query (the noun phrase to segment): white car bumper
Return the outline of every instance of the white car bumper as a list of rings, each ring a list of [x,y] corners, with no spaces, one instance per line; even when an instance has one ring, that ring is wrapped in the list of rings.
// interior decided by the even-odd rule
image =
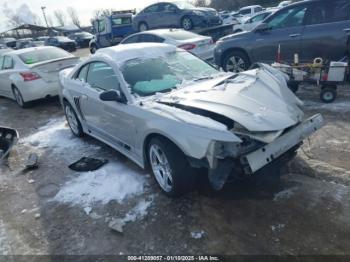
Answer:
[[[271,143],[258,150],[241,157],[241,162],[245,168],[244,167],[245,173],[250,174],[254,173],[263,167],[267,165],[285,153],[290,149],[296,146],[323,126],[323,117],[319,114],[318,114],[311,117],[274,141]]]
[[[194,50],[193,53],[197,56],[203,60],[212,60],[214,56],[214,51],[215,45],[211,45],[210,48],[207,48],[199,50]]]
[[[17,83],[16,85],[19,89],[22,95],[24,102],[26,102],[44,98],[48,97],[57,96],[60,87],[58,81],[54,81],[49,83],[41,79],[36,80],[32,81]]]

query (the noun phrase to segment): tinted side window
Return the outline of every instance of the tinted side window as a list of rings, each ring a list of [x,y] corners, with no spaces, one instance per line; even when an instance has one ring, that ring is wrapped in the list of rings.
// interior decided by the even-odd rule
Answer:
[[[261,7],[258,7],[254,8],[254,11],[255,13],[263,11],[262,10],[262,8]]]
[[[334,12],[332,17],[331,15],[331,21],[337,21],[350,20],[350,2],[347,0],[342,0],[340,1],[336,1],[334,4]]]
[[[266,18],[269,14],[270,13],[263,13],[265,14],[261,14],[256,16],[251,19],[251,22],[257,22],[261,21]]]
[[[269,28],[274,29],[286,28],[291,27],[299,26],[303,25],[306,11],[307,10],[307,6],[303,5],[302,6],[298,6],[291,8],[289,8],[278,13],[274,16],[269,19],[268,24]]]
[[[98,31],[101,32],[105,31],[105,21],[103,20],[99,20],[98,23]]]
[[[151,6],[147,8],[146,8],[144,12],[146,13],[157,12],[158,10],[158,6],[160,5],[153,5]]]
[[[350,8],[350,2],[346,0],[338,0],[340,1],[324,2],[315,4],[314,3],[312,7],[308,9],[307,16],[307,24],[318,24],[336,22],[340,21],[349,20]]]
[[[76,76],[76,78],[74,78],[83,82],[86,82],[86,78],[89,66],[89,64],[84,66],[80,69],[80,70]]]
[[[176,6],[172,4],[164,4],[163,7],[163,11],[168,12],[173,12],[177,10]]]
[[[108,90],[115,89],[119,90],[119,82],[117,77],[112,67],[107,64],[103,62],[94,62],[90,64],[87,76],[87,83],[93,88],[97,90]]]
[[[164,41],[162,38],[149,34],[143,34],[139,35],[139,42],[151,42],[156,43],[156,42],[160,43]]]
[[[134,35],[136,36],[132,36],[124,40],[122,43],[123,44],[138,43],[139,41],[139,35]]]
[[[5,70],[8,69],[12,69],[14,66],[13,59],[11,57],[7,56],[4,57],[3,67],[1,67]]]

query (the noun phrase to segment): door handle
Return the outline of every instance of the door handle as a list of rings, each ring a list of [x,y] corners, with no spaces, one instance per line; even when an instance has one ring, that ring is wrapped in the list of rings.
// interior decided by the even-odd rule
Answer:
[[[289,35],[289,36],[293,38],[301,36],[301,34],[293,34]]]
[[[342,30],[345,32],[350,32],[350,28],[346,28]]]

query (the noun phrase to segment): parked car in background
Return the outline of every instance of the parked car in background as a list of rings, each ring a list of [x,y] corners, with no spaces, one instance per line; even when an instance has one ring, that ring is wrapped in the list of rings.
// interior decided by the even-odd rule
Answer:
[[[212,26],[221,25],[222,21],[219,15],[215,9],[209,8],[199,8],[195,7],[189,3],[185,2],[161,2],[149,6],[144,9],[136,15],[133,19],[133,26],[136,31],[143,31],[151,29],[160,28],[182,28],[186,30],[190,30],[197,27],[203,28]]]
[[[89,47],[89,44],[92,39],[93,39],[93,35],[87,32],[77,32],[79,33],[74,33],[69,35],[68,38],[75,41],[78,47]]]
[[[10,48],[16,48],[16,41],[18,41],[14,38],[0,38],[0,44],[3,44]]]
[[[53,36],[55,37],[50,37],[45,40],[45,45],[48,46],[53,46],[61,48],[67,51],[71,52],[76,50],[76,45],[75,41],[63,36]]]
[[[104,16],[99,18],[92,21],[93,26],[94,36],[91,40],[89,44],[90,51],[93,55],[99,48],[101,48],[112,46],[119,44],[125,37],[135,32],[132,25],[132,17],[134,13],[134,10],[125,10],[123,11],[117,11],[108,16]]]
[[[287,6],[291,4],[293,2],[291,1],[283,1],[279,3],[277,7],[278,8],[282,8]]]
[[[350,46],[350,2],[347,0],[335,0],[331,1],[323,0],[310,0],[295,3],[281,9],[267,18],[253,30],[249,32],[244,32],[227,36],[220,39],[217,43],[214,53],[216,64],[220,66],[227,71],[238,71],[248,69],[251,64],[257,62],[263,62],[270,63],[274,62],[277,55],[277,51],[280,45],[281,51],[281,59],[291,64],[294,58],[294,54],[299,54],[300,61],[311,62],[317,57],[321,57],[325,61],[330,60],[337,61],[349,54]]]
[[[24,39],[18,39],[16,43],[16,48],[17,50],[20,49],[31,47],[45,46],[45,42],[43,41],[36,41],[31,38],[26,38]]]
[[[33,48],[27,48],[3,53],[0,57],[0,96],[3,96],[15,99],[19,106],[26,107],[30,101],[53,96],[57,96],[59,87],[58,74],[60,70],[74,66],[80,59],[67,52],[59,48],[53,47],[35,47]]]
[[[257,14],[249,18],[244,19],[241,23],[238,23],[233,26],[233,32],[236,33],[244,31],[250,31],[263,21],[263,20],[274,12],[274,10],[270,10],[268,11],[264,11]]]
[[[139,44],[121,45],[102,49],[74,68],[65,70],[60,73],[62,88],[60,95],[66,118],[73,134],[79,137],[86,133],[106,143],[127,156],[143,168],[150,167],[156,180],[163,192],[169,196],[177,196],[194,189],[196,182],[196,168],[207,169],[210,183],[217,190],[221,189],[231,175],[230,179],[249,177],[263,168],[278,161],[285,164],[293,158],[302,141],[311,135],[323,125],[322,115],[316,115],[306,120],[301,109],[302,103],[288,88],[285,75],[268,65],[240,74],[225,73],[219,71],[205,62],[189,53],[170,45],[154,43]]]
[[[204,36],[200,35],[180,29],[158,29],[154,30],[151,30],[134,34],[124,39],[120,44],[140,43],[144,42],[163,43],[170,44],[178,47],[188,51],[196,55],[204,60],[213,60],[213,51],[215,46],[211,37]]]
[[[254,15],[263,11],[264,9],[259,5],[253,5],[251,6],[247,6],[240,9],[236,15],[237,16],[250,17]]]

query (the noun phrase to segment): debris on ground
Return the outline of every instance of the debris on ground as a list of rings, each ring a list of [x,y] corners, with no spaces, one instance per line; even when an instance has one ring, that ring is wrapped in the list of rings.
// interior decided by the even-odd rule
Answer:
[[[191,237],[195,239],[200,239],[204,237],[206,233],[204,230],[199,230],[201,231],[195,231],[191,232]]]
[[[35,219],[38,219],[42,216],[38,213],[37,213],[34,215]]]
[[[31,179],[30,178],[27,182],[30,184],[31,184],[35,183],[35,180]]]
[[[86,172],[98,170],[100,168],[104,165],[108,163],[108,160],[106,159],[102,159],[104,160],[88,157],[82,157],[81,159],[77,161],[70,165],[69,164],[69,168],[75,171],[80,172]]]
[[[279,231],[285,227],[285,224],[276,224],[278,225],[273,225],[272,224],[271,229],[273,232],[278,231]]]
[[[275,194],[274,193],[274,197],[273,200],[275,201],[284,200],[288,199],[296,193],[294,192],[298,189],[295,187],[287,189],[286,189]]]
[[[84,210],[87,215],[89,215],[91,213],[92,209],[92,208],[88,206],[89,207],[84,207]]]
[[[124,223],[123,219],[113,219],[109,222],[108,226],[110,226],[108,227],[115,231],[121,233],[123,233],[123,226],[125,225],[125,221]]]
[[[35,153],[30,153],[27,160],[26,165],[25,164],[26,169],[33,169],[38,168],[38,164],[39,158],[37,154]]]

